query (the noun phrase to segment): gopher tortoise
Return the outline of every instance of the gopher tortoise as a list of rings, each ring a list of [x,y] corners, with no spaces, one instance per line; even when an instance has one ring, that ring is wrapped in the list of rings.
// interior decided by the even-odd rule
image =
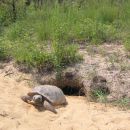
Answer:
[[[46,110],[53,111],[51,112],[57,113],[56,109],[55,111],[55,106],[67,105],[68,104],[64,94],[61,89],[55,86],[51,85],[42,85],[34,87],[32,91],[28,93],[27,94],[26,96],[22,96],[21,99],[25,102],[31,104],[35,106],[39,106],[42,107]]]

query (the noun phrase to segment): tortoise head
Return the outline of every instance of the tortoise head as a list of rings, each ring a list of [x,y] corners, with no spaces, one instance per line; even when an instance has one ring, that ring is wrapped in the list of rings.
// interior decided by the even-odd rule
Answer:
[[[33,105],[42,106],[44,101],[44,100],[43,96],[36,92],[28,92],[30,93],[26,94],[32,98],[31,101]]]
[[[43,103],[43,97],[40,95],[34,95],[32,99],[34,103],[34,104],[39,105],[37,104],[42,105]]]

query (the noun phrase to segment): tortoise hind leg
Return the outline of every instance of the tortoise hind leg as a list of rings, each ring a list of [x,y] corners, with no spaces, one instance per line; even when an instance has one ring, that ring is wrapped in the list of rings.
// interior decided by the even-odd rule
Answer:
[[[45,100],[43,106],[44,104],[44,107],[45,109],[50,111],[56,114],[57,114],[57,112],[54,107],[54,106],[50,104],[50,103]]]

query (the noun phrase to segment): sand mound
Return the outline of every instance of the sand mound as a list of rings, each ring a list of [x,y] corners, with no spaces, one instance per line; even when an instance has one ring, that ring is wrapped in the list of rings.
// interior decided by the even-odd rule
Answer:
[[[67,99],[69,103],[67,107],[58,109],[58,114],[54,114],[48,111],[40,112],[39,112],[32,106],[21,101],[20,96],[24,94],[30,90],[32,88],[27,84],[27,80],[23,80],[21,81],[17,79],[21,79],[18,77],[25,77],[22,79],[26,79],[26,78],[23,74],[22,76],[17,74],[14,76],[8,75],[4,73],[0,73],[0,93],[1,91],[0,98],[0,130],[129,130],[130,128],[130,111],[120,111],[116,108],[111,107],[107,105],[96,103],[90,103],[86,101],[84,97],[77,97],[79,96],[73,97],[67,97]]]

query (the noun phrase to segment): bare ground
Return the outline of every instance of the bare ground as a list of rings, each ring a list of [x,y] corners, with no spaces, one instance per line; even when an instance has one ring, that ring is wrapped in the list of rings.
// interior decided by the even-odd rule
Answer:
[[[23,102],[19,97],[32,89],[30,88],[38,84],[31,79],[33,75],[29,74],[25,74],[17,71],[17,69],[13,67],[13,63],[11,62],[9,63],[0,65],[0,122],[0,130],[57,130],[113,130],[130,130],[130,110],[123,111],[116,107],[111,106],[108,104],[102,104],[98,103],[88,102],[85,97],[75,96],[67,96],[68,104],[66,107],[60,108],[57,110],[59,114],[54,114],[48,111],[39,112],[32,106]],[[114,66],[118,69],[112,68],[109,70],[108,68],[112,66],[110,62],[110,66],[106,65],[106,59],[109,54],[105,52],[109,52],[115,48],[115,51],[118,52],[121,50],[119,54],[123,53],[122,55],[128,64],[129,60],[122,50],[122,46],[117,45],[109,46],[104,46],[103,51],[93,50],[91,47],[86,53],[86,50],[81,50],[81,53],[84,54],[86,64],[94,65],[98,63],[98,66],[96,72],[100,73],[99,74],[104,76],[108,80],[112,80],[111,73],[116,76],[114,80],[111,84],[115,83],[115,79],[118,79],[115,73],[124,74],[124,86],[127,86],[128,89],[125,88],[125,91],[129,90],[129,75],[129,71],[128,66],[124,65],[121,72],[119,71],[121,66],[119,65],[123,62],[116,62]],[[89,76],[90,76],[95,74],[95,70],[92,69]],[[99,67],[101,67],[101,71],[99,71]],[[102,69],[107,67],[105,66],[109,67],[106,69]],[[109,74],[105,72],[112,72]],[[120,88],[122,87],[118,86]]]
[[[19,78],[20,75],[14,76],[13,77],[5,76],[4,77],[5,73],[4,73],[0,75],[0,93],[1,91],[0,98],[0,130],[54,130],[78,130],[82,129],[91,130],[108,130],[112,129],[117,130],[126,130],[130,129],[130,111],[121,111],[117,108],[102,104],[97,103],[87,102],[85,98],[83,97],[71,97],[73,96],[67,97],[67,99],[69,103],[65,108],[61,108],[57,110],[58,114],[56,115],[48,111],[40,112],[39,112],[32,106],[25,103],[21,101],[20,96],[31,89],[25,81],[16,82],[16,78]]]

